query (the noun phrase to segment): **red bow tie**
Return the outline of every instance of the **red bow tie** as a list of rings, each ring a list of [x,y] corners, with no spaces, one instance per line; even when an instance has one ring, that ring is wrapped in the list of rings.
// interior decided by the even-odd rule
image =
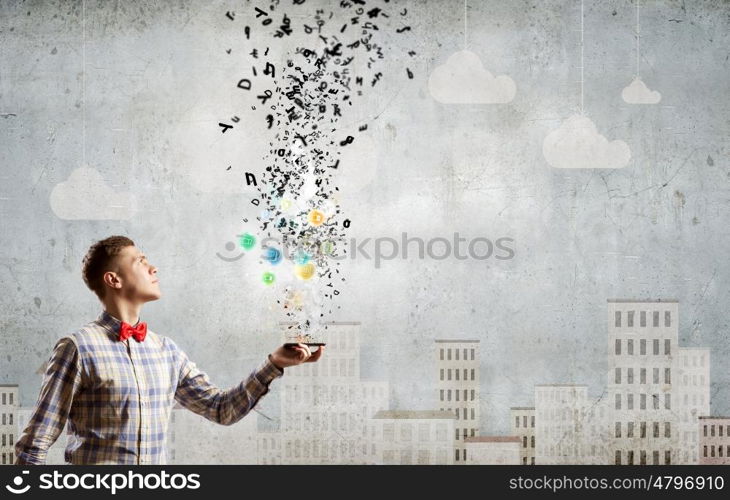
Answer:
[[[123,341],[127,339],[132,336],[139,342],[143,341],[146,335],[147,331],[147,324],[143,322],[138,323],[136,327],[132,327],[132,326],[125,322],[121,322],[118,341]]]

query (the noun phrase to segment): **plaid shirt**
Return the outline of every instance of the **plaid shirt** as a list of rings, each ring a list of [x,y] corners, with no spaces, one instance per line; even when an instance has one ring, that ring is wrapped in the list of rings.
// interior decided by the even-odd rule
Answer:
[[[267,359],[240,384],[228,390],[222,390],[210,382],[207,374],[201,371],[171,339],[148,330],[144,342],[138,342],[132,338],[120,342],[117,335],[122,321],[103,311],[97,319],[77,331],[58,340],[48,363],[35,410],[15,446],[18,464],[44,464],[48,448],[57,440],[68,420],[69,439],[64,457],[70,464],[166,464],[166,439],[171,410],[176,401],[189,410],[221,425],[231,425],[242,419],[268,391],[269,383],[284,373]]]

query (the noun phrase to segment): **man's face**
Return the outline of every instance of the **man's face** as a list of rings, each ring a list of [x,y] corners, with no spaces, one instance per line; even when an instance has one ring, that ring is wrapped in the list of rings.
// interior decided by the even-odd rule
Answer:
[[[135,246],[128,246],[123,248],[115,258],[113,267],[117,276],[117,282],[122,285],[118,289],[123,297],[136,302],[147,302],[159,299],[161,295],[157,274],[157,268],[149,263],[145,255]]]

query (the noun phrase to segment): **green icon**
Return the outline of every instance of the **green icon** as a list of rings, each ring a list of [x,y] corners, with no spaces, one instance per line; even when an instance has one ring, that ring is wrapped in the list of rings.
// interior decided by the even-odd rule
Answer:
[[[329,255],[332,254],[334,247],[333,243],[330,241],[323,241],[320,245],[320,249],[321,253],[325,255]]]
[[[273,273],[269,272],[265,272],[262,277],[262,280],[265,285],[269,285],[273,284],[275,280],[275,276]]]
[[[244,233],[246,234],[240,235],[240,244],[243,249],[248,250],[253,249],[256,243],[256,237],[248,233]]]

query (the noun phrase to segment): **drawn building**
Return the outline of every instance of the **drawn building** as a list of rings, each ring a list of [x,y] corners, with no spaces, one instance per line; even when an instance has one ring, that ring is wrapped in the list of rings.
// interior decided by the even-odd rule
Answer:
[[[372,419],[375,424],[376,451],[378,455],[374,463],[386,465],[402,464],[431,465],[449,465],[453,463],[455,443],[454,437],[456,417],[454,413],[449,411],[378,411]]]
[[[682,464],[698,464],[700,460],[699,452],[700,448],[699,415],[710,415],[710,349],[680,347],[675,371],[676,375],[677,397],[677,415],[678,449],[675,463]]]
[[[454,451],[454,464],[466,463],[467,458],[467,450],[464,442],[465,438],[479,436],[480,409],[479,382],[479,340],[461,340],[435,339],[437,378],[437,396],[440,410],[453,412],[456,419],[454,433],[455,444]]]
[[[542,384],[535,386],[535,434],[536,438],[535,457],[535,463],[540,465],[573,464],[582,463],[586,456],[587,445],[590,441],[585,420],[586,413],[593,403],[587,396],[587,385],[573,384]]]
[[[17,431],[17,412],[19,401],[18,385],[14,384],[0,384],[0,463],[3,465],[10,465],[14,463],[15,459],[14,446],[15,440],[19,434]]]
[[[690,463],[697,463],[696,455],[699,438],[696,434],[699,414],[709,413],[709,353],[708,349],[682,348],[678,347],[678,302],[674,300],[640,300],[608,299],[608,382],[607,391],[612,410],[611,418],[613,463],[646,465]]]
[[[184,408],[176,402],[171,414],[169,425],[167,456],[167,463],[178,465],[198,464],[215,465],[248,465],[257,464],[258,460],[257,451],[257,416],[256,412],[251,412],[242,419],[231,426],[224,426],[206,419]]]
[[[463,441],[467,450],[466,465],[516,465],[523,464],[522,438],[517,436],[480,436],[476,437],[468,437]]]
[[[332,322],[328,325],[326,355],[317,363],[306,363],[291,369],[281,381],[281,402],[279,434],[278,442],[271,433],[259,437],[259,463],[270,463],[279,456],[282,464],[363,464],[376,463],[377,450],[373,443],[373,436],[376,431],[372,418],[378,411],[387,409],[389,404],[389,382],[360,380],[360,322]]]
[[[702,465],[730,465],[730,417],[724,416],[698,416],[699,454],[699,459],[698,463]]]
[[[511,436],[515,436],[519,438],[520,442],[520,458],[519,463],[523,465],[535,465],[535,407],[512,407],[510,410]]]

